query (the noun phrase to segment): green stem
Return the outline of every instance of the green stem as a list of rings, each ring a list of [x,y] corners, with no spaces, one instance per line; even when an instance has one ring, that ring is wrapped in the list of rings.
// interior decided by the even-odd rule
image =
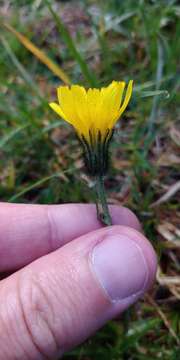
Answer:
[[[104,184],[104,180],[103,176],[99,175],[96,178],[96,182],[95,184],[97,196],[97,205],[96,203],[97,209],[97,214],[100,221],[104,224],[110,226],[108,225],[112,225],[112,221],[111,216],[109,212],[106,196]]]

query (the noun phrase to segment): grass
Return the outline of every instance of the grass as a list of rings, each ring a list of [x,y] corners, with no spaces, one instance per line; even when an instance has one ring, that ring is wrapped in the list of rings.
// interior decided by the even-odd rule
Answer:
[[[72,82],[100,86],[108,83],[114,79],[135,79],[135,90],[129,109],[117,127],[112,146],[112,166],[106,179],[109,201],[115,204],[122,204],[130,207],[142,221],[145,232],[155,247],[159,255],[159,270],[156,284],[150,294],[131,309],[128,330],[124,330],[123,323],[119,320],[109,323],[90,340],[64,357],[69,359],[90,360],[152,359],[173,360],[178,359],[180,323],[179,309],[180,287],[178,283],[178,273],[179,269],[178,256],[180,249],[178,223],[178,171],[180,160],[178,153],[180,134],[178,128],[178,117],[179,87],[177,69],[179,46],[180,23],[178,19],[180,12],[177,1],[164,0],[154,1],[113,0],[96,2],[92,0],[76,1],[22,1],[1,1],[0,9],[1,13],[0,91],[0,168],[1,172],[0,193],[2,201],[29,203],[42,203],[89,202],[92,198],[91,190],[87,191],[87,185],[83,176],[81,156],[77,141],[70,127],[56,117],[46,104],[55,98],[55,88],[62,81],[22,44],[14,34],[4,27],[3,22],[7,23],[23,34],[61,68]]]

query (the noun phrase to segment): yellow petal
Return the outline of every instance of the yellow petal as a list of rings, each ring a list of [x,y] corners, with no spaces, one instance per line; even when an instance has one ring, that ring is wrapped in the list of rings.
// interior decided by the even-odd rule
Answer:
[[[71,85],[71,94],[74,102],[74,106],[76,121],[82,124],[87,125],[87,95],[85,89],[82,87],[77,85],[73,85],[72,87]]]
[[[50,106],[64,119],[72,125],[80,136],[84,136],[88,142],[90,141],[89,132],[91,132],[94,141],[97,142],[99,130],[103,138],[107,133],[107,129],[111,130],[120,116],[128,105],[132,92],[132,87],[133,81],[131,80],[128,85],[125,98],[122,104],[122,100],[125,86],[125,82],[121,82],[113,81],[109,86],[99,89],[91,88],[86,91],[84,87],[77,85],[72,85],[71,87],[65,86],[60,86],[57,90],[58,98],[60,105],[51,102]]]
[[[66,119],[70,122],[78,133],[79,134],[85,134],[83,135],[89,138],[89,119],[87,119],[87,107],[86,102],[87,104],[86,97],[87,97],[85,89],[81,86],[77,85],[74,85],[70,87],[66,86],[62,86],[57,89],[57,93],[59,102]]]
[[[65,115],[61,108],[57,103],[52,102],[48,104],[50,105],[49,106],[61,117],[66,121],[70,123],[70,121],[68,119],[67,120]]]
[[[89,121],[91,126],[93,125],[95,126],[97,125],[97,121],[99,117],[99,110],[101,98],[100,97],[100,93],[99,89],[95,89],[89,88],[87,92],[87,109]]]
[[[74,105],[75,117],[73,121],[74,123],[75,128],[77,129],[78,133],[84,134],[85,137],[89,139],[89,130],[91,125],[90,124],[91,121],[89,116],[87,104],[87,94],[86,90],[82,86],[74,85],[72,86],[71,87],[71,91],[72,97],[74,101]]]
[[[73,123],[73,121],[75,117],[74,101],[71,93],[71,89],[67,86],[60,86],[57,90],[58,99],[62,110],[66,117],[70,123]]]
[[[106,134],[107,128],[111,129],[113,126],[114,120],[117,116],[117,114],[119,110],[122,98],[123,92],[125,86],[125,82],[119,82],[113,81],[108,87],[104,88],[101,89],[102,102],[101,105],[101,114],[99,118],[99,122],[100,122],[99,126],[102,132]]]
[[[130,80],[128,85],[125,98],[123,103],[119,110],[119,118],[121,115],[125,110],[130,100],[132,93],[133,80]]]

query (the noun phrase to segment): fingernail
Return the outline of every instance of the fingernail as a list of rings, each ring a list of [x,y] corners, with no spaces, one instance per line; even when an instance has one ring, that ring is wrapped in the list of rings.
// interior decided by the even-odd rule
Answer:
[[[92,257],[91,259],[94,272],[97,279],[111,300],[112,301],[118,301],[143,293],[146,288],[148,280],[148,265],[141,249],[136,243],[128,237],[123,235],[118,235],[116,236],[110,236],[104,239],[101,243],[97,244],[93,250]]]

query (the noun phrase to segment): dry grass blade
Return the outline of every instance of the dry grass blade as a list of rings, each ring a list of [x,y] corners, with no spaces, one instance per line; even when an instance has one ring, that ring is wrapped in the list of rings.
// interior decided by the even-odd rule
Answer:
[[[166,286],[169,290],[175,297],[176,299],[180,300],[180,277],[178,276],[168,276],[163,274],[159,265],[158,268],[156,278],[157,282],[162,286]]]
[[[180,232],[179,228],[178,228],[174,225],[166,221],[164,221],[164,222],[158,225],[157,226],[157,230],[160,235],[168,242],[174,247],[180,248],[180,240],[179,242],[180,236]],[[167,246],[168,247],[169,247],[168,243]]]
[[[72,83],[71,82],[69,78],[61,68],[56,64],[41,50],[36,46],[25,36],[20,33],[7,23],[4,23],[4,26],[17,37],[20,42],[30,51],[32,52],[34,56],[35,56],[44,64],[58,77],[66,84],[68,85]]]
[[[158,281],[160,285],[179,285],[180,287],[180,277],[176,276],[168,276],[162,275],[162,273],[160,267],[158,267],[157,276],[157,281]]]
[[[180,181],[177,181],[176,183],[169,187],[168,191],[161,197],[155,202],[152,205],[151,203],[151,207],[155,207],[165,202],[166,202],[180,190]]]
[[[174,127],[176,126],[172,126],[170,130],[170,136],[171,138],[178,147],[180,146],[180,131],[176,128]]]
[[[170,284],[169,289],[176,299],[180,300],[180,290],[178,293],[177,287],[173,285],[171,285]]]
[[[146,298],[148,301],[154,308],[163,321],[164,324],[168,329],[173,338],[176,340],[178,346],[179,344],[180,346],[180,341],[177,335],[173,329],[169,321],[164,313],[153,299],[150,295],[149,296],[147,293]]]

